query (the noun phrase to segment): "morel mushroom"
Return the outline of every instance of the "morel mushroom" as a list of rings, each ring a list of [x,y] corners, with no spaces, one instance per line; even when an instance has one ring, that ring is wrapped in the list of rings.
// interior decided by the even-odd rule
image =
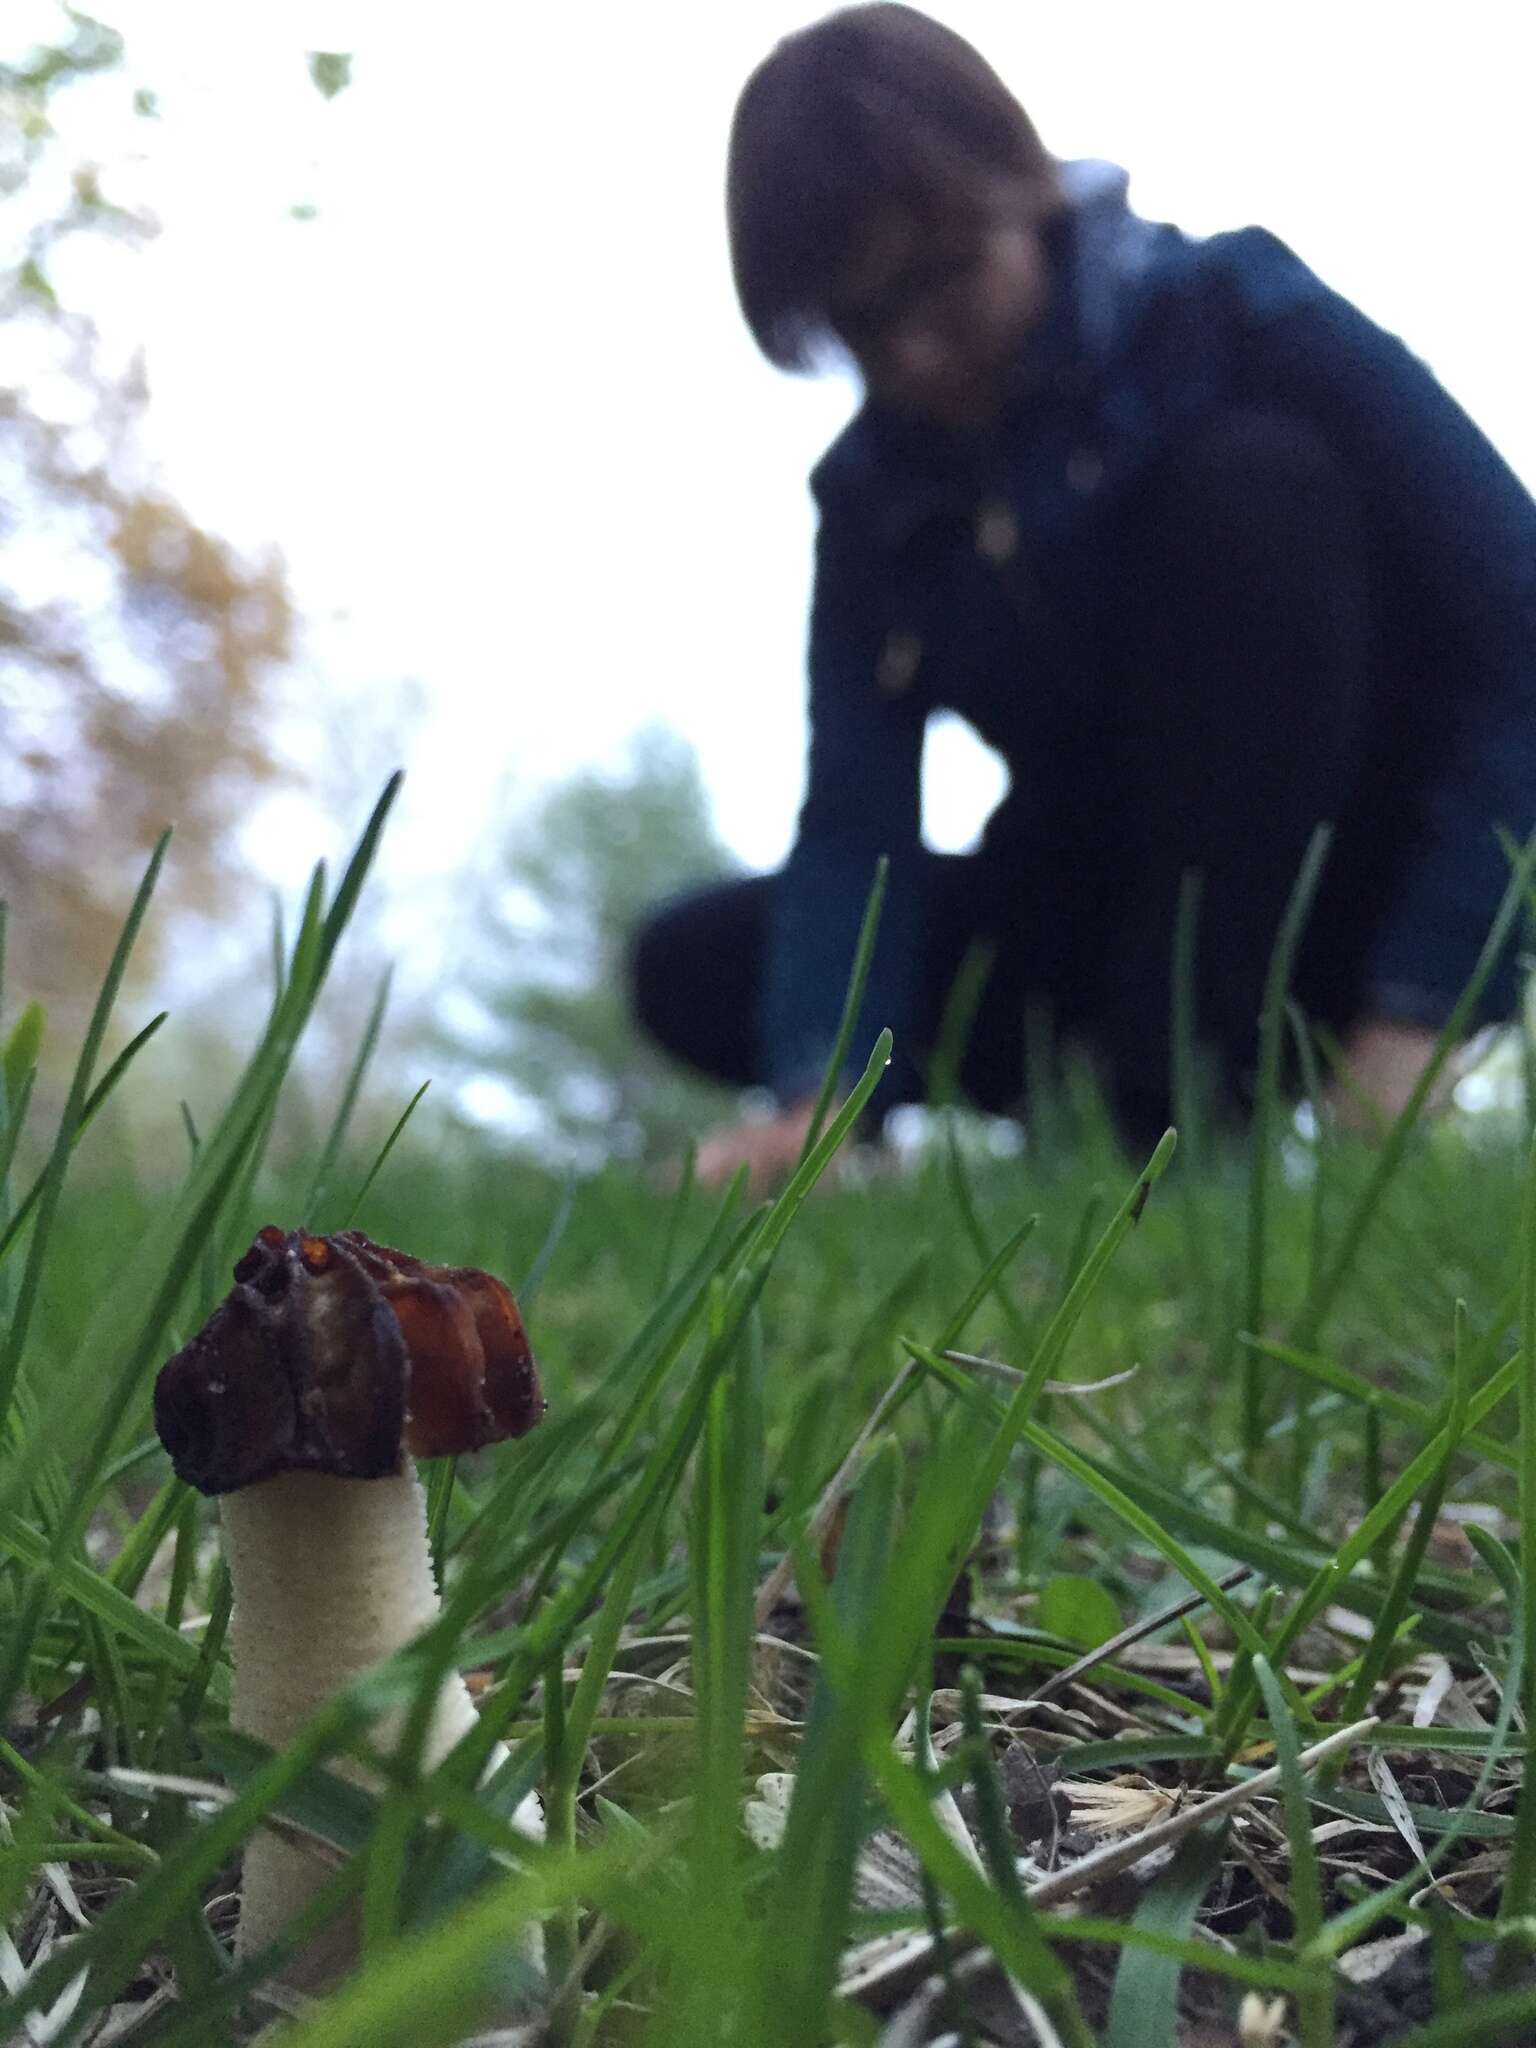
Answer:
[[[235,1286],[196,1337],[161,1369],[154,1396],[156,1428],[179,1477],[219,1501],[231,1582],[232,1726],[278,1749],[288,1744],[323,1703],[353,1678],[418,1637],[441,1611],[429,1553],[424,1497],[410,1459],[465,1452],[527,1432],[544,1412],[534,1362],[515,1302],[504,1284],[479,1270],[437,1268],[350,1231],[324,1237],[266,1227],[234,1270]],[[236,1952],[258,1952],[317,1893],[329,1872],[322,1859],[264,1829],[248,1844]],[[295,1960],[285,1978],[294,1988],[322,1991],[346,1973],[356,1954],[356,1926],[341,1922]],[[423,1751],[424,1766],[440,1760],[474,1724],[477,1710],[456,1671],[441,1688]],[[516,1815],[523,1831],[542,1837],[543,1810],[531,1793]],[[539,1961],[536,1933],[525,1952]]]

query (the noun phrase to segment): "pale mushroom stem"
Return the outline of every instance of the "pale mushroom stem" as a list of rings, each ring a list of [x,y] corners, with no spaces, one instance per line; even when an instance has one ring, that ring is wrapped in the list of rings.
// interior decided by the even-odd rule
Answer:
[[[425,1498],[413,1469],[360,1481],[303,1471],[288,1472],[222,1496],[220,1509],[233,1596],[230,1631],[233,1666],[231,1724],[276,1749],[285,1748],[320,1707],[350,1681],[415,1639],[439,1616],[440,1604],[429,1551]],[[257,1953],[318,1893],[335,1865],[264,1829],[251,1840],[245,1853],[237,1954]],[[356,1914],[344,1916],[289,1965],[284,1979],[295,1988],[319,1993],[338,1981],[357,1962]],[[422,1765],[431,1768],[476,1722],[476,1710],[459,1673],[444,1681],[426,1737]],[[543,1807],[531,1792],[517,1811],[516,1824],[533,1838],[543,1838]],[[527,1961],[542,1963],[542,1941],[535,1926],[518,1943]],[[363,1781],[361,1768],[342,1763],[337,1773]]]

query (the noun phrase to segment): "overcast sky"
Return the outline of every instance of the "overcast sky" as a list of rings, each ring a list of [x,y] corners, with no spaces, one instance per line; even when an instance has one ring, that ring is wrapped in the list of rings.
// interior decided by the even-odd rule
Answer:
[[[112,318],[147,351],[154,439],[172,485],[199,516],[249,543],[279,542],[314,631],[311,688],[378,686],[385,753],[397,677],[421,683],[427,716],[409,735],[409,789],[389,868],[417,899],[483,853],[489,804],[507,774],[523,788],[614,749],[639,721],[663,718],[697,744],[725,834],[751,863],[776,862],[790,838],[801,773],[804,626],[812,529],[805,474],[851,406],[848,386],[783,378],[755,356],[730,292],[720,201],[726,126],[742,78],[777,36],[820,10],[756,0],[711,4],[275,4],[259,8],[198,0],[96,0],[128,40],[134,74],[158,92],[164,118],[122,136],[164,229],[117,298]],[[1057,153],[1105,155],[1128,165],[1139,210],[1202,231],[1260,220],[1423,353],[1528,477],[1535,477],[1531,93],[1536,15],[1527,0],[1287,0],[1102,0],[1095,6],[972,0],[931,10],[976,41],[1014,86]],[[997,785],[988,768],[950,738],[932,749],[928,829],[939,844],[964,843]],[[288,884],[327,841],[326,822],[292,806],[268,815],[256,842],[273,879]],[[309,84],[302,52],[317,47],[355,52],[354,84],[329,104]]]

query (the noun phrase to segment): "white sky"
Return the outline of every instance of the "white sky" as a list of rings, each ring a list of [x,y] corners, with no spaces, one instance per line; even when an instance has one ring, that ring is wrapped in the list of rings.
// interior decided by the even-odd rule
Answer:
[[[379,686],[380,717],[393,716],[395,678],[421,683],[428,717],[410,736],[408,793],[386,869],[419,905],[485,849],[489,804],[506,774],[523,787],[613,749],[642,720],[665,719],[697,744],[725,836],[756,865],[782,857],[798,805],[811,518],[804,477],[851,404],[847,385],[785,379],[756,357],[731,296],[719,197],[734,93],[775,37],[821,10],[760,0],[693,4],[339,4],[236,6],[229,0],[97,0],[164,112],[129,136],[164,232],[135,266],[114,318],[147,350],[155,441],[173,486],[198,516],[247,542],[278,541],[314,631],[309,688]],[[1528,477],[1536,478],[1531,115],[1536,13],[1527,0],[1120,1],[1023,7],[1015,0],[958,0],[931,10],[976,41],[1020,94],[1052,149],[1127,163],[1140,210],[1203,231],[1259,219],[1424,354]],[[964,843],[997,785],[978,755],[948,738],[931,748],[928,821],[937,844]],[[289,806],[271,815],[256,842],[273,879],[285,885],[349,833]],[[301,53],[314,47],[355,51],[354,85],[328,104],[309,85]]]

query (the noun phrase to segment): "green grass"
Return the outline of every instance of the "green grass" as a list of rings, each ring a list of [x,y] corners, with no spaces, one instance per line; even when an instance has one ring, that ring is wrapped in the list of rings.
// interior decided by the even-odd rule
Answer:
[[[1536,1802],[1521,1797],[1533,1678],[1536,1451],[1536,1183],[1520,1128],[1408,1119],[1381,1144],[1297,1138],[1278,1093],[1285,987],[1276,973],[1257,1155],[1213,1129],[1129,1161],[1084,1085],[1045,1107],[1042,1141],[1012,1160],[989,1157],[959,1121],[904,1172],[832,1174],[884,1046],[773,1205],[612,1168],[569,1189],[538,1164],[445,1138],[428,1099],[407,1124],[366,1085],[376,1009],[328,1122],[283,1122],[284,1088],[382,827],[388,796],[334,893],[317,877],[248,1066],[222,1105],[187,1083],[185,1172],[131,1168],[113,1118],[151,1070],[140,1019],[113,1013],[153,871],[51,1129],[30,1109],[40,1021],[18,999],[3,1056],[0,1513],[0,2041],[47,2011],[55,2040],[201,2044],[250,2038],[274,2020],[279,1953],[233,1965],[226,1943],[241,1844],[268,1813],[322,1834],[343,1854],[314,1918],[362,1900],[363,1965],[283,2036],[301,2047],[462,2042],[527,2008],[512,1936],[540,1919],[551,1973],[534,1995],[556,2042],[778,2045],[1025,2038],[1136,2048],[1236,2036],[1239,2008],[1279,2000],[1304,2046],[1536,2037]],[[430,1476],[433,1542],[445,1570],[445,1619],[421,1644],[339,1697],[281,1757],[228,1730],[227,1592],[209,1507],[172,1481],[148,1423],[154,1370],[206,1317],[256,1226],[360,1228],[436,1261],[485,1265],[519,1290],[552,1405],[531,1436]],[[378,1733],[455,1663],[485,1674],[480,1728],[430,1772]],[[549,1816],[546,1847],[532,1852],[505,1817],[535,1782]],[[1381,1985],[1355,1985],[1372,1943],[1423,1937]],[[1120,1802],[1119,1830],[1089,1830],[1089,1787]],[[366,1790],[333,1770],[348,1755],[372,1760]],[[1109,1631],[1099,1664],[1047,1687]],[[1431,1726],[1414,1717],[1426,1682],[1445,1701]],[[1180,1048],[1180,1096],[1194,1107],[1194,1065]],[[905,1963],[867,1944],[911,1937]],[[512,1761],[479,1785],[498,1738]]]

